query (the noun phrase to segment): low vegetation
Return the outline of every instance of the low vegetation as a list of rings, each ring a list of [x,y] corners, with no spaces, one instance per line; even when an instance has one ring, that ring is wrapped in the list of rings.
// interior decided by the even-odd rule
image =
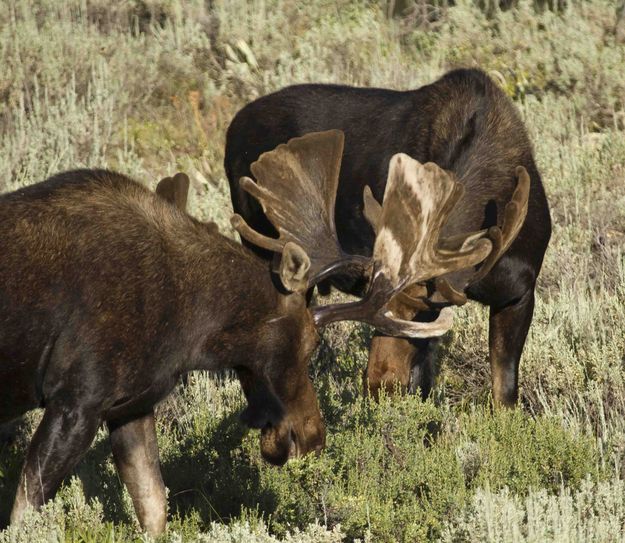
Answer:
[[[304,4],[293,0],[127,0],[111,3],[100,0],[6,0],[0,20],[0,191],[13,190],[66,168],[106,166],[129,174],[151,187],[165,174],[182,168],[192,179],[191,210],[196,217],[215,220],[226,235],[234,235],[228,221],[231,209],[222,163],[225,128],[238,108],[255,97],[295,82],[333,82],[409,89],[430,82],[452,66],[479,66],[488,72],[514,100],[529,129],[552,209],[554,232],[539,284],[535,317],[522,361],[520,410],[493,412],[490,406],[485,309],[465,305],[440,350],[439,385],[427,403],[411,396],[385,397],[377,404],[362,397],[361,384],[372,330],[363,325],[342,323],[328,328],[311,370],[329,429],[326,451],[274,469],[261,461],[257,436],[237,422],[243,400],[238,384],[227,375],[195,374],[159,407],[159,439],[171,518],[165,541],[235,542],[442,541],[622,541],[625,537],[625,72],[622,8],[607,0],[555,2],[548,5],[520,0],[504,12],[494,4],[459,0],[452,6],[439,2],[375,2],[363,0],[320,0]],[[104,429],[91,450],[57,498],[19,527],[0,532],[0,541],[143,541],[129,499],[115,473]],[[40,415],[32,412],[12,433],[17,437],[0,446],[0,525],[6,525],[26,444]]]

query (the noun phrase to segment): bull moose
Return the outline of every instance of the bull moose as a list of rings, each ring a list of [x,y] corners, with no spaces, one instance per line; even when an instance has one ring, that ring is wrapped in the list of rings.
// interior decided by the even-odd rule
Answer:
[[[533,314],[535,286],[551,232],[548,204],[526,130],[509,98],[480,70],[453,70],[431,84],[408,91],[315,84],[292,86],[260,98],[238,111],[227,131],[225,163],[234,209],[256,230],[270,236],[274,233],[261,208],[238,181],[254,171],[249,166],[264,152],[289,139],[311,131],[338,129],[345,133],[345,151],[336,197],[336,229],[341,248],[353,255],[371,255],[375,240],[375,226],[370,219],[386,188],[386,171],[392,156],[401,151],[421,162],[432,162],[455,175],[466,191],[441,231],[447,239],[464,232],[486,230],[495,248],[481,266],[452,273],[441,273],[427,282],[410,287],[392,302],[395,313],[407,319],[429,320],[445,306],[465,303],[468,298],[490,306],[489,345],[494,404],[510,406],[517,403],[519,362]],[[433,356],[437,339],[402,339],[377,333],[372,341],[366,377],[369,389],[375,393],[383,386],[393,388],[398,384],[413,391],[419,386],[424,397],[430,393],[434,372]],[[367,274],[347,270],[331,279],[339,289],[359,295],[367,284]],[[524,223],[515,223],[516,204],[505,205],[513,191],[522,189],[521,180],[529,194],[517,194],[517,198],[528,198]],[[285,197],[300,198],[295,187]],[[267,251],[255,249],[261,257],[271,258]],[[372,187],[363,202],[363,187]]]
[[[343,147],[343,133],[332,131],[299,137],[261,156],[253,168],[258,184],[246,179],[243,186],[261,201],[281,237],[270,240],[249,228],[239,216],[233,220],[250,240],[279,255],[274,267],[248,249],[184,213],[188,179],[183,173],[161,181],[155,194],[121,174],[100,170],[81,170],[60,174],[43,182],[0,196],[0,424],[38,406],[45,411],[28,448],[10,520],[18,523],[28,506],[38,507],[50,498],[88,449],[101,422],[108,426],[115,465],[130,494],[142,527],[154,535],[164,531],[166,519],[165,488],[160,474],[153,406],[171,391],[181,374],[196,369],[235,369],[248,402],[241,419],[250,427],[261,429],[260,446],[263,457],[274,465],[324,446],[325,430],[306,367],[318,342],[317,327],[345,318],[366,321],[388,334],[419,338],[443,334],[451,325],[451,309],[444,309],[435,321],[423,323],[403,320],[387,305],[405,286],[475,265],[490,256],[494,244],[481,232],[439,240],[441,229],[463,190],[454,178],[431,163],[423,165],[402,154],[391,159],[384,207],[374,209],[379,232],[372,258],[345,253],[339,246],[334,225],[334,202]],[[308,307],[306,295],[315,284],[342,270],[370,270],[371,281],[365,297],[359,302]],[[298,187],[298,197],[284,195],[293,185]]]

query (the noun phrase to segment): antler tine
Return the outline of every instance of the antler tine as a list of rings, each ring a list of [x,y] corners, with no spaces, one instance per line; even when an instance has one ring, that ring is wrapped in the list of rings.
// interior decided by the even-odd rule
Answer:
[[[420,311],[427,311],[432,308],[426,303],[428,292],[426,285],[422,284],[414,284],[407,287],[402,291],[396,294],[393,300],[396,303],[414,310],[415,314]]]
[[[343,133],[337,129],[324,132],[311,133],[295,138],[271,151],[263,154],[250,168],[257,182],[245,177],[240,180],[241,187],[260,203],[267,217],[279,233],[279,238],[271,238],[254,231],[238,214],[232,217],[233,227],[246,239],[252,243],[280,254],[288,242],[295,244],[307,254],[310,260],[310,269],[308,273],[308,287],[347,265],[362,270],[368,265],[369,259],[344,254],[338,241],[334,220],[334,208],[344,141]]]
[[[369,186],[365,186],[363,194],[363,201],[364,205],[363,210],[363,214],[373,229],[375,234],[377,235],[382,213],[382,207],[374,197],[371,189]]]
[[[444,333],[451,325],[450,310],[440,312],[438,319],[430,323],[404,321],[395,317],[388,307],[389,301],[408,286],[457,270],[473,266],[485,259],[493,248],[489,239],[472,239],[454,250],[438,248],[438,243],[440,232],[454,206],[462,195],[463,188],[451,175],[432,163],[422,164],[406,155],[398,154],[391,159],[388,178],[373,255],[374,263],[372,283],[364,299],[356,303],[315,308],[315,320],[319,324],[340,320],[358,320],[370,323],[384,333],[414,337],[428,337]]]
[[[457,290],[449,283],[447,279],[443,278],[438,278],[435,280],[436,290],[439,291],[444,298],[453,304],[459,306],[466,304],[468,300],[466,294]]]
[[[453,323],[453,309],[449,307],[442,308],[437,318],[430,322],[417,322],[405,320],[397,317],[389,310],[384,308],[375,310],[381,306],[371,302],[371,298],[366,298],[360,301],[343,304],[335,304],[317,307],[313,308],[313,315],[316,326],[320,327],[335,321],[349,320],[365,322],[373,326],[379,331],[390,336],[416,338],[424,338],[441,336],[449,330]]]
[[[417,322],[404,320],[393,315],[391,311],[386,311],[382,316],[378,316],[372,323],[378,330],[388,335],[393,336],[416,338],[422,338],[437,337],[446,333],[453,326],[453,309],[449,307],[443,307],[435,321],[427,322]]]
[[[259,247],[275,252],[281,252],[286,242],[274,238],[270,238],[259,233],[250,227],[240,214],[234,214],[231,218],[231,224],[235,230],[239,233],[241,237]]]

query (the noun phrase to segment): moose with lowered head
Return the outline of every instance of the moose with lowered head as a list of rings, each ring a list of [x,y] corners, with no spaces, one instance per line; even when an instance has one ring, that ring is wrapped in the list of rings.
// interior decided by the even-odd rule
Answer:
[[[60,174],[40,183],[0,196],[0,424],[37,407],[45,410],[28,448],[10,520],[18,523],[28,506],[39,507],[50,498],[90,446],[100,424],[107,424],[115,465],[132,498],[141,526],[153,535],[162,533],[166,522],[166,493],[160,470],[155,430],[154,406],[172,390],[181,374],[196,369],[215,370],[230,368],[237,372],[248,404],[240,417],[249,427],[261,429],[260,446],[263,457],[274,465],[325,446],[325,430],[307,368],[318,341],[318,327],[344,318],[368,322],[387,335],[420,338],[441,335],[451,327],[451,308],[446,308],[430,323],[403,319],[393,309],[391,301],[409,287],[489,260],[495,246],[485,230],[445,238],[440,235],[463,191],[453,175],[432,164],[423,165],[401,153],[390,160],[384,202],[370,212],[378,232],[371,258],[343,252],[336,235],[334,206],[343,149],[343,134],[335,130],[301,136],[264,154],[251,166],[257,182],[244,178],[243,188],[258,199],[279,236],[270,238],[250,228],[239,215],[232,220],[247,240],[277,255],[272,264],[185,213],[188,179],[183,173],[160,181],[155,194],[121,174],[100,170],[81,170]],[[363,298],[357,302],[308,307],[306,293],[319,282],[340,272],[366,274],[370,281]],[[518,223],[523,214],[510,218]]]
[[[551,231],[549,208],[526,130],[510,99],[480,70],[453,70],[430,85],[407,91],[314,84],[292,86],[260,98],[244,107],[235,117],[227,132],[225,168],[230,184],[233,207],[255,230],[271,236],[275,229],[239,179],[255,171],[249,166],[264,152],[285,141],[308,132],[336,129],[345,132],[345,152],[336,195],[336,230],[341,249],[355,255],[371,255],[383,230],[377,223],[378,208],[387,187],[386,171],[395,153],[405,153],[421,162],[432,162],[454,175],[465,190],[440,231],[446,240],[464,240],[464,232],[478,232],[492,242],[493,248],[488,258],[473,268],[435,270],[429,280],[411,285],[390,302],[394,314],[408,320],[432,320],[445,307],[464,304],[470,298],[490,307],[489,344],[493,399],[496,405],[512,406],[517,403],[519,363],[533,314],[535,286]],[[412,339],[394,337],[380,329],[372,341],[366,377],[367,388],[375,394],[382,387],[415,390],[418,386],[425,398],[433,385],[436,338]],[[345,269],[318,286],[325,292],[330,284],[352,294],[362,295],[370,280],[362,269]],[[254,248],[261,257],[271,259],[271,253]],[[459,250],[461,246],[452,242],[448,249]],[[415,206],[411,211],[419,216],[423,210]],[[363,188],[371,186],[363,202]]]

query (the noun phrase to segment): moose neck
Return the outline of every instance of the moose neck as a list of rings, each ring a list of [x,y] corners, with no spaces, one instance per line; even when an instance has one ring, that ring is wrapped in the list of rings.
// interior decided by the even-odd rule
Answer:
[[[187,358],[181,361],[183,372],[197,369],[216,370],[249,364],[248,359],[254,355],[254,345],[261,316],[270,318],[279,312],[279,294],[272,284],[268,263],[255,256],[251,251],[219,234],[210,233],[202,236],[201,240],[186,239],[185,243],[179,242],[172,267],[175,284],[178,328],[186,335]]]

